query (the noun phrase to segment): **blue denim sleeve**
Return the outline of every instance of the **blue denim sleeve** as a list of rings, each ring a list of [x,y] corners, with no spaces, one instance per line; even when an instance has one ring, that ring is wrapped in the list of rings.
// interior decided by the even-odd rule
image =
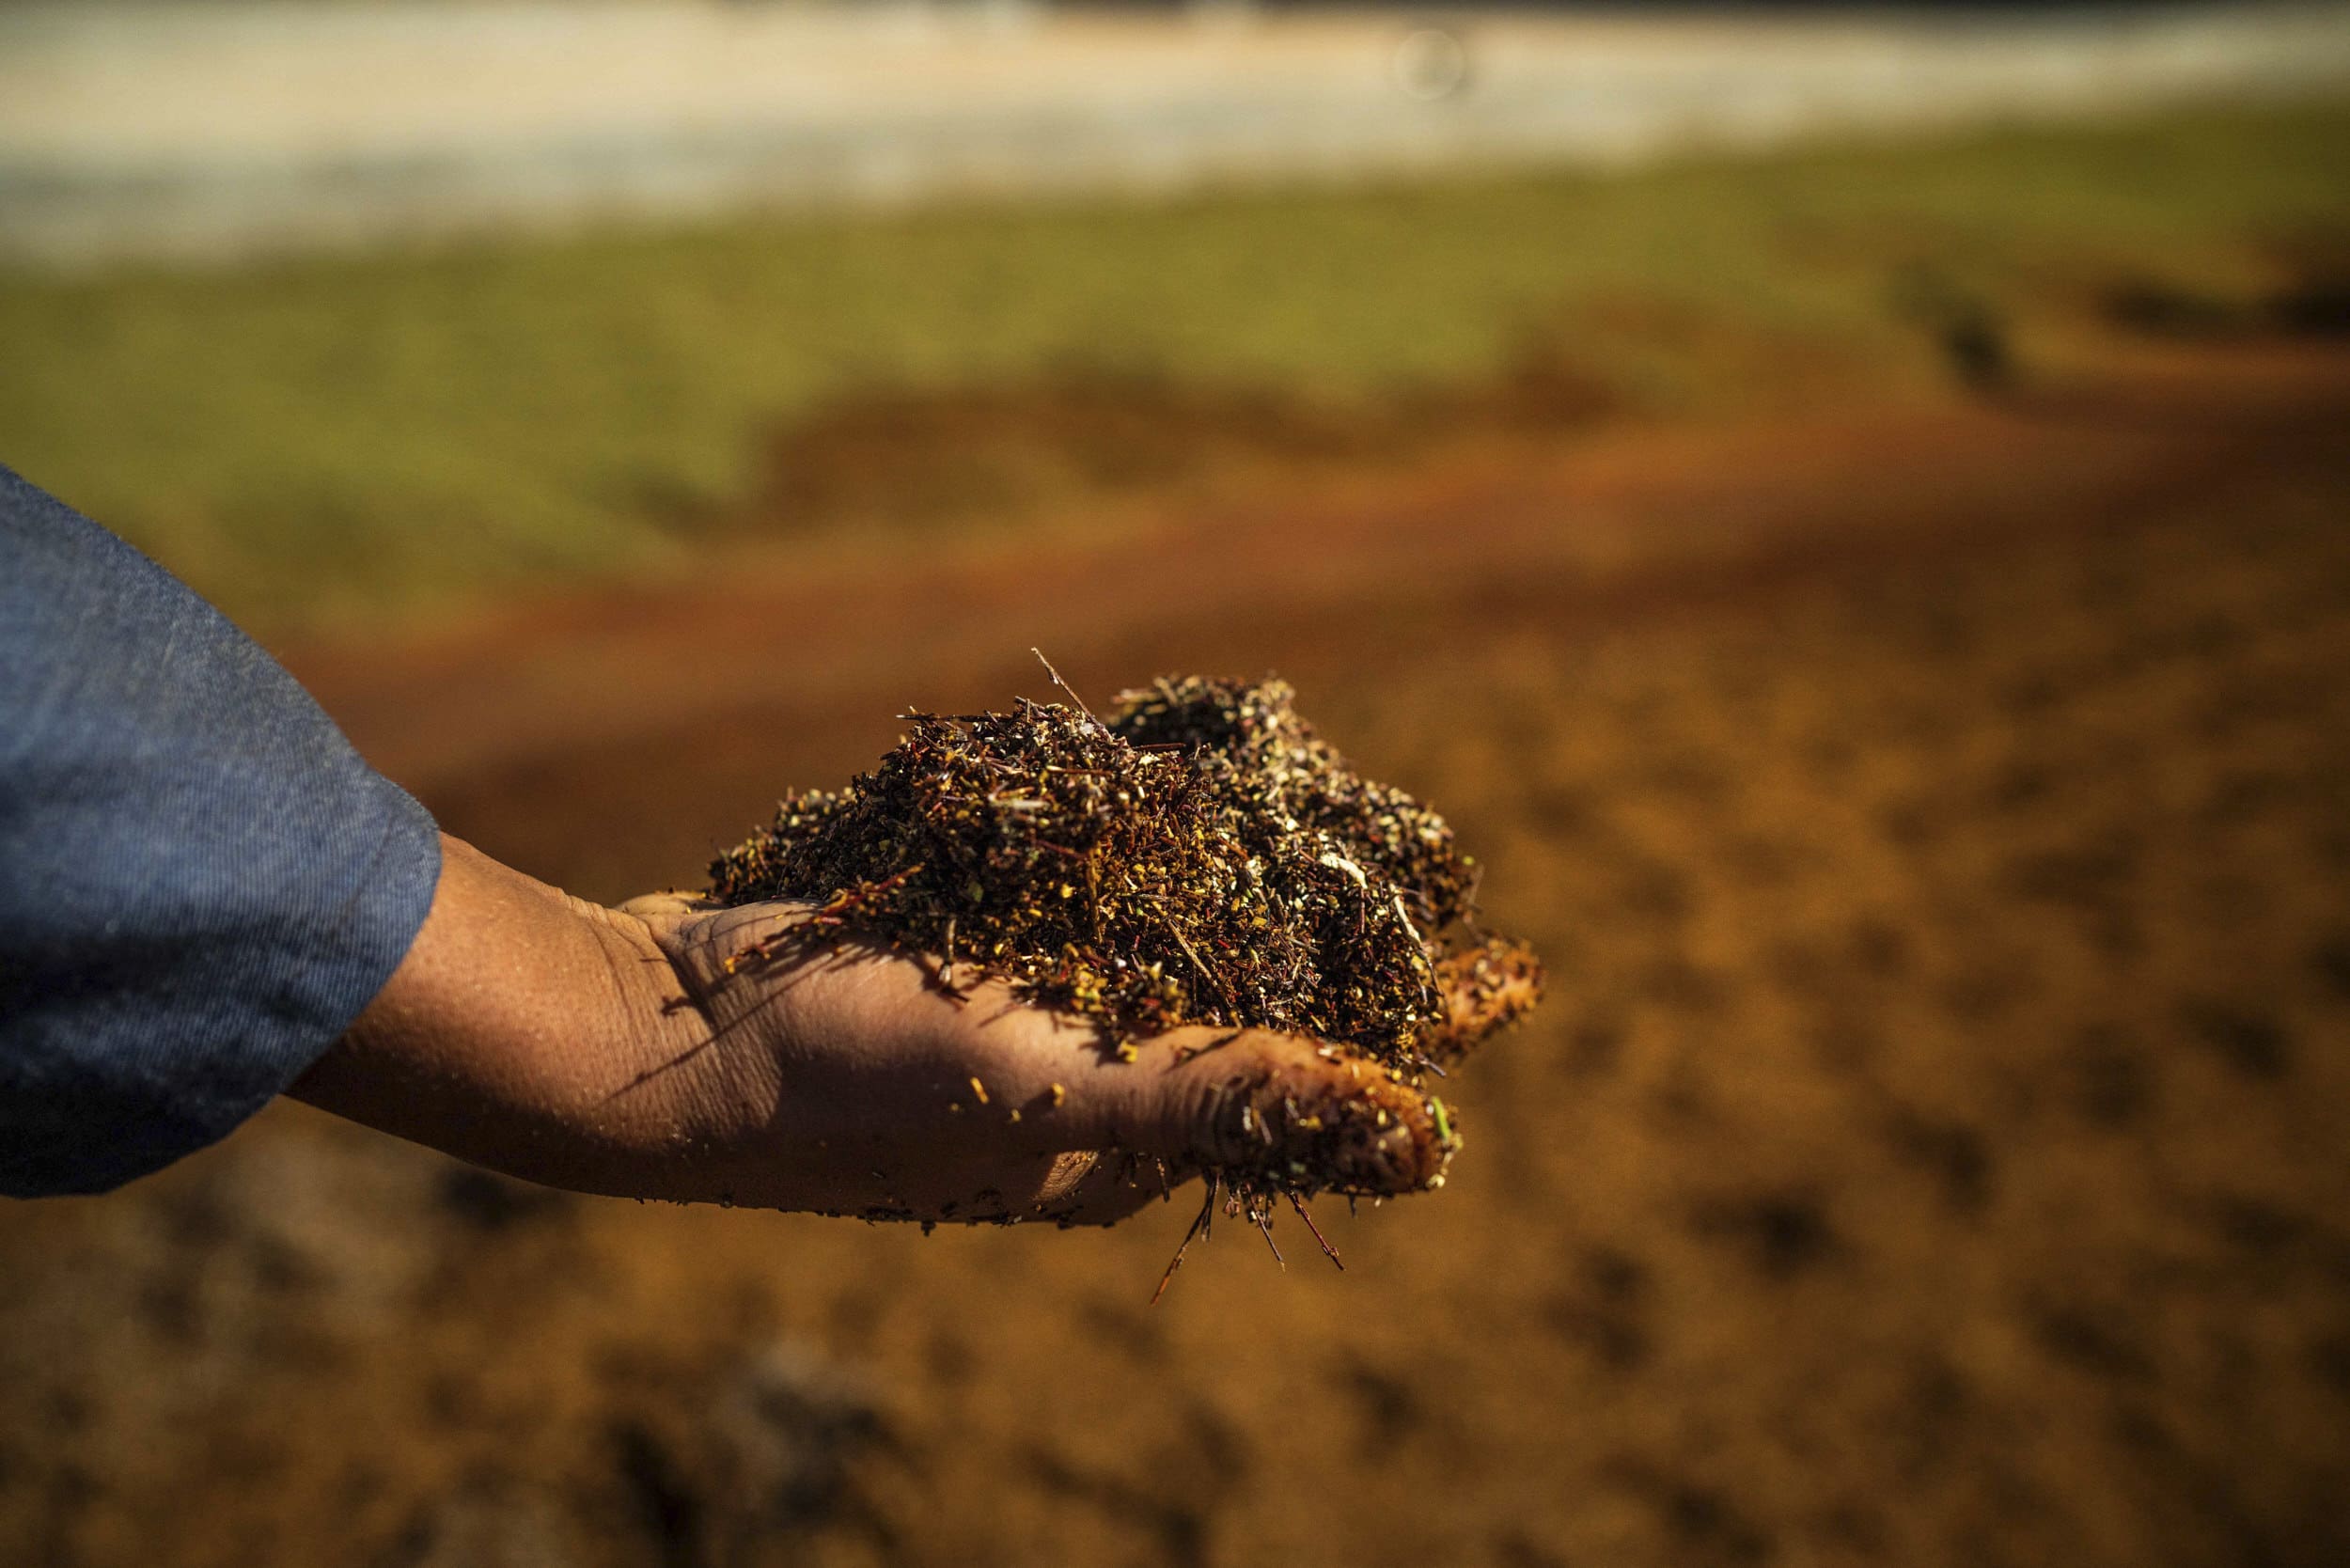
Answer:
[[[363,762],[335,725],[279,665],[201,599],[129,545],[0,466],[0,1193],[20,1197],[106,1191],[223,1137],[296,1078],[347,1027],[400,964],[428,911],[440,869],[437,831],[423,807]]]

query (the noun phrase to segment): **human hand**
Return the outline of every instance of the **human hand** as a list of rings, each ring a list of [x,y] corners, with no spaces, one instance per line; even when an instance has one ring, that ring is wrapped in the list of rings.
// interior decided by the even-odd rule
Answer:
[[[1420,1096],[1337,1047],[1262,1031],[1185,1027],[1135,1042],[1135,1060],[1121,1060],[1089,1025],[1022,1005],[995,981],[950,988],[926,962],[853,940],[805,939],[810,910],[787,903],[720,907],[686,894],[661,894],[609,910],[579,902],[446,839],[442,888],[411,958],[352,1030],[293,1090],[298,1097],[508,1173],[585,1191],[923,1221],[1111,1223],[1201,1170],[1291,1175],[1293,1162],[1317,1184],[1362,1194],[1415,1190],[1438,1173],[1447,1150]]]
[[[692,1179],[738,1202],[896,1219],[1110,1223],[1204,1168],[1280,1172],[1294,1159],[1331,1184],[1379,1194],[1418,1187],[1434,1172],[1443,1152],[1419,1096],[1337,1048],[1270,1032],[1187,1027],[1135,1042],[1128,1061],[1089,1024],[1020,1004],[1002,983],[945,976],[929,963],[812,928],[809,907],[778,903],[723,907],[686,894],[634,900],[619,913],[643,921],[681,980],[681,998],[706,1021],[707,1043],[668,1070],[687,1074],[697,1135]]]

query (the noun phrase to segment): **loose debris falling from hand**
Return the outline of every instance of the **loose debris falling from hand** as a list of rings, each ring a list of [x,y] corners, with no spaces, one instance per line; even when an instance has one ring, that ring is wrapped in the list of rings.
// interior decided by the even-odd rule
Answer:
[[[1475,931],[1471,902],[1478,870],[1441,818],[1402,792],[1363,779],[1296,713],[1286,683],[1164,679],[1120,697],[1105,721],[1077,707],[1019,700],[1009,713],[914,714],[903,741],[846,790],[787,797],[770,826],[713,862],[712,896],[728,904],[783,898],[820,903],[805,933],[821,941],[854,934],[924,955],[949,986],[983,974],[1006,980],[1022,999],[1093,1020],[1107,1050],[1131,1060],[1136,1041],[1179,1024],[1262,1027],[1320,1038],[1364,1058],[1412,1087],[1534,1005],[1541,968],[1525,946]],[[1218,1172],[1240,1211],[1262,1224],[1274,1197],[1347,1186],[1328,1168]],[[1449,1152],[1451,1128],[1441,1109],[1432,1112]]]

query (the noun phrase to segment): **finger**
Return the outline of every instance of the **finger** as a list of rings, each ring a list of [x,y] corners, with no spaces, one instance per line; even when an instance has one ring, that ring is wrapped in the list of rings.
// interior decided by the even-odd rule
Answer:
[[[974,1225],[1048,1223],[1063,1226],[1108,1226],[1168,1197],[1193,1174],[1152,1156],[1124,1152],[1067,1151],[1003,1156],[982,1167],[959,1164],[942,1168],[837,1173],[828,1180],[794,1184],[790,1199],[776,1202],[754,1184],[731,1187],[725,1196],[739,1204],[807,1209],[874,1222]]]
[[[1264,1176],[1289,1186],[1370,1195],[1405,1192],[1438,1185],[1454,1142],[1430,1102],[1367,1058],[1324,1043],[1268,1031],[1187,1027],[1144,1041],[1133,1063],[1108,1063],[1085,1076],[1082,1095],[1072,1095],[1072,1132],[1095,1135],[1104,1147],[1122,1149],[1183,1167]]]
[[[1177,1168],[1157,1156],[1120,1151],[1063,1155],[1046,1186],[1036,1195],[1033,1209],[1039,1217],[1065,1226],[1108,1226],[1127,1218],[1149,1205],[1167,1200],[1192,1173]]]
[[[710,911],[714,905],[706,895],[680,890],[670,890],[634,897],[614,907],[617,913],[632,917],[658,929],[671,927]]]
[[[1527,1015],[1540,1000],[1544,980],[1543,966],[1529,946],[1496,935],[1449,956],[1438,965],[1437,985],[1446,1004],[1442,1023],[1423,1032],[1416,1045],[1419,1053],[1441,1063],[1455,1062],[1487,1038]]]

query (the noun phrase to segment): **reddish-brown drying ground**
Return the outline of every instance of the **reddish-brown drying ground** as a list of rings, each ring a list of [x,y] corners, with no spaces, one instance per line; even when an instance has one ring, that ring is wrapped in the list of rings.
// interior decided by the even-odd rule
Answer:
[[[545,609],[408,648],[300,651],[296,663],[371,753],[485,848],[600,897],[696,875],[787,784],[834,781],[889,744],[901,705],[953,710],[1042,689],[1030,643],[1097,692],[1161,670],[1282,671],[1365,770],[1430,796],[1489,859],[1488,906],[1552,961],[1552,1001],[1456,1082],[1470,1145],[1443,1195],[1323,1221],[1349,1262],[1336,1275],[1292,1234],[1283,1274],[1252,1234],[1220,1234],[1157,1310],[1143,1307],[1188,1209],[1101,1234],[952,1233],[569,1200],[495,1182],[294,1108],[118,1197],[0,1214],[0,1560],[57,1564],[1468,1563],[2307,1564],[2350,1549],[2350,355],[2240,349],[2140,361],[2103,382],[1991,405],[1478,445],[1044,534],[743,561],[724,582]]]

